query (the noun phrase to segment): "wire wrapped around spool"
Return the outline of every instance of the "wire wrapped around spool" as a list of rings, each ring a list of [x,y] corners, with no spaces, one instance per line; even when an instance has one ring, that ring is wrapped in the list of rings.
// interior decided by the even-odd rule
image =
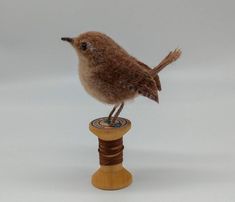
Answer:
[[[106,141],[99,138],[99,147],[98,151],[99,153],[100,165],[115,165],[121,163],[122,163],[123,159],[123,148],[124,150],[123,142],[123,138],[117,139],[118,140]]]

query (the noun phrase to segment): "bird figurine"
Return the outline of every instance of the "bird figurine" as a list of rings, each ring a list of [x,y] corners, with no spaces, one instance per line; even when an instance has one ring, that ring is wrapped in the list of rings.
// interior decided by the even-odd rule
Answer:
[[[181,56],[181,49],[176,49],[168,54],[156,67],[152,68],[132,56],[119,45],[115,41],[105,34],[98,32],[90,31],[92,32],[86,32],[81,34],[77,37],[72,38],[66,37],[61,38],[61,40],[69,42],[73,47],[75,49],[79,59],[79,65],[78,69],[80,81],[87,92],[96,99],[104,103],[114,105],[114,106],[107,118],[107,123],[111,126],[115,126],[115,122],[123,108],[126,101],[131,100],[140,95],[144,96],[158,103],[159,103],[158,91],[161,91],[161,85],[158,73],[169,64],[175,61]]]

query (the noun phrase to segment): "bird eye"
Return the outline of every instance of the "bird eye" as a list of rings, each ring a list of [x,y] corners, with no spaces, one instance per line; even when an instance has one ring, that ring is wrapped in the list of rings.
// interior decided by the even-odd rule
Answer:
[[[80,45],[80,49],[84,51],[87,49],[87,43],[86,42],[82,42]]]

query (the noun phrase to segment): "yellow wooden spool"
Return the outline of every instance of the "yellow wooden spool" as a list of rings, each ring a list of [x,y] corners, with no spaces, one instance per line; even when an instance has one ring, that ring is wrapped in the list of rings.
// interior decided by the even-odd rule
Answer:
[[[100,165],[100,167],[92,176],[92,184],[96,187],[100,189],[109,190],[115,190],[124,188],[131,184],[132,180],[132,176],[130,172],[123,167],[122,163],[117,163],[119,164],[111,165]],[[99,118],[94,120],[90,122],[89,127],[90,131],[96,135],[99,139],[106,141],[110,141],[117,140],[121,138],[128,132],[131,127],[131,122],[128,120],[120,117],[116,120],[115,125],[114,127],[111,127],[106,123],[107,117],[102,117],[104,118]]]

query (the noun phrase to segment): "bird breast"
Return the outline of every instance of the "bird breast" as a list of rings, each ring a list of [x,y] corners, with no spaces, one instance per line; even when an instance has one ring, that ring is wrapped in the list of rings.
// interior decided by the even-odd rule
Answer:
[[[87,59],[82,57],[80,57],[79,60],[79,65],[78,70],[79,76],[81,83],[87,92],[93,97],[97,99],[102,102],[107,103],[109,103],[109,100],[106,99],[108,98],[104,95],[102,93],[99,89],[99,81],[95,80],[93,76],[92,66],[91,68],[90,65]]]

